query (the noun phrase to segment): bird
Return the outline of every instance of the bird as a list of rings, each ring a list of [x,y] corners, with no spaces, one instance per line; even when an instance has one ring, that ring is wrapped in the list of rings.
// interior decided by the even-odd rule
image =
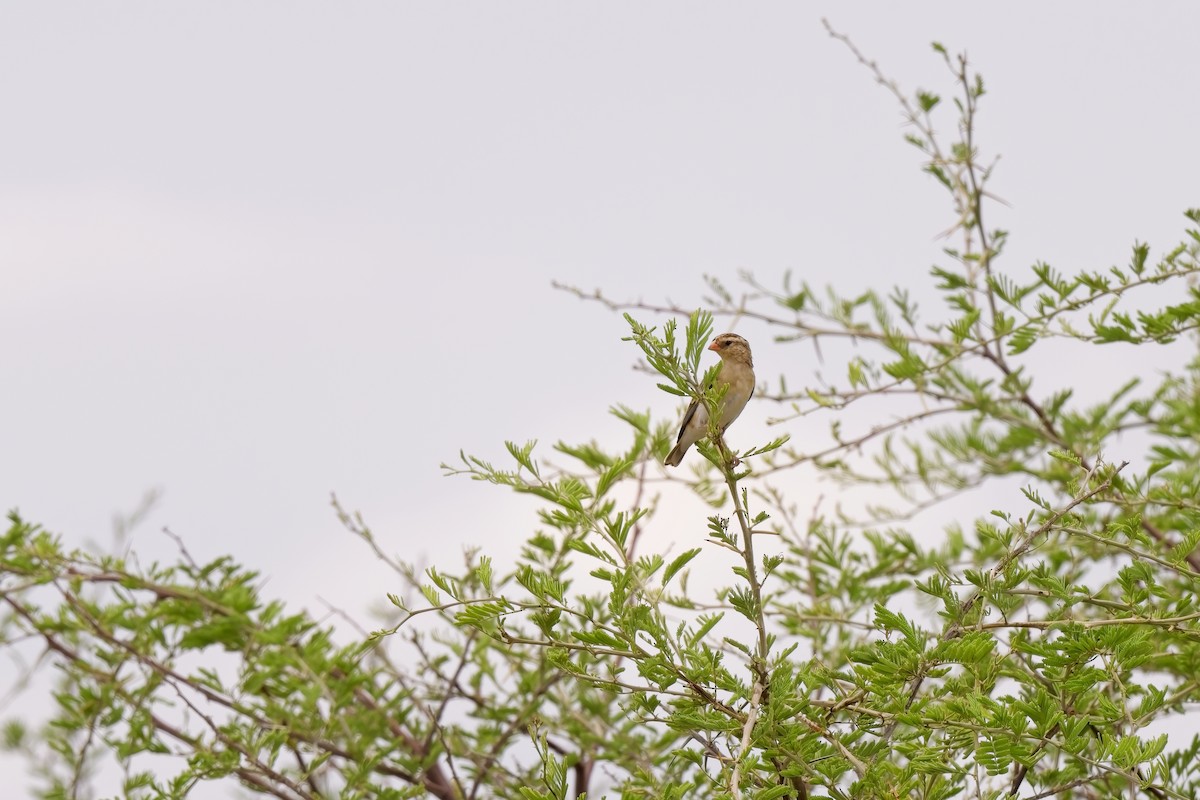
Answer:
[[[755,380],[751,350],[748,341],[735,333],[724,333],[717,336],[708,347],[720,357],[721,363],[715,379],[715,386],[728,386],[719,402],[719,430],[722,434],[740,414],[754,392]],[[685,414],[676,443],[664,462],[668,466],[678,466],[690,447],[708,434],[708,411],[699,398],[694,398]]]

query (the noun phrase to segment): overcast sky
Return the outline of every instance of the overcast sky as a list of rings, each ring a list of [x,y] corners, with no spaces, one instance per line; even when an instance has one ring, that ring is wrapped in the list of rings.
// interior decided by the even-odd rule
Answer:
[[[621,430],[605,413],[616,402],[673,416],[676,405],[637,372],[620,317],[552,290],[553,279],[624,297],[698,303],[703,272],[733,280],[746,267],[770,285],[789,269],[818,284],[923,286],[950,220],[942,194],[903,139],[897,105],[819,24],[824,15],[905,87],[948,92],[948,79],[929,42],[965,50],[988,82],[977,133],[985,153],[1002,156],[993,187],[1012,206],[993,222],[1013,232],[1003,267],[1015,272],[1042,258],[1066,270],[1125,262],[1134,239],[1165,249],[1182,237],[1182,209],[1200,205],[1200,109],[1194,93],[1200,8],[1195,2],[895,3],[9,2],[0,5],[0,354],[0,504],[76,541],[109,542],[113,515],[133,511],[150,489],[162,495],[132,539],[137,551],[166,558],[174,546],[160,532],[168,525],[200,560],[229,552],[268,575],[268,592],[319,610],[317,595],[357,612],[395,588],[384,571],[342,531],[328,504],[331,490],[369,519],[385,548],[409,559],[452,560],[465,543],[509,553],[535,525],[528,503],[438,470],[462,449],[500,460],[503,440],[611,440]],[[748,412],[747,434],[768,438],[764,410]],[[761,375],[804,372],[758,359]]]

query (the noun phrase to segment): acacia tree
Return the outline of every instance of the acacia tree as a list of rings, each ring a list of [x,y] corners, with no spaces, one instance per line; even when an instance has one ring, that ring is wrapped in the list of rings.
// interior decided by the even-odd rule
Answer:
[[[15,516],[0,543],[4,641],[10,649],[32,639],[59,671],[53,719],[35,737],[18,721],[5,726],[6,745],[27,754],[47,797],[85,796],[94,766],[116,759],[125,797],[179,797],[207,781],[233,779],[252,792],[280,797],[769,798],[1197,797],[1200,738],[1144,734],[1200,699],[1200,612],[1194,598],[1200,571],[1200,366],[1193,333],[1200,322],[1200,229],[1157,258],[1137,243],[1126,266],[1064,274],[1046,264],[1000,271],[1006,232],[986,226],[991,168],[976,146],[976,114],[985,86],[964,60],[935,45],[955,85],[951,110],[933,93],[904,94],[846,42],[900,104],[926,171],[948,192],[955,242],[931,276],[945,306],[937,318],[921,320],[905,286],[851,296],[786,279],[775,289],[746,274],[741,295],[710,279],[706,313],[580,295],[627,313],[630,345],[667,393],[715,402],[699,360],[717,317],[747,320],[800,347],[826,342],[841,361],[836,382],[787,373],[761,387],[756,401],[779,405],[781,437],[737,452],[715,435],[685,475],[662,471],[675,424],[619,405],[612,412],[629,427],[625,446],[558,443],[553,467],[531,444],[508,444],[512,464],[501,468],[466,454],[450,471],[541,498],[537,527],[510,568],[472,550],[460,566],[421,571],[387,555],[362,519],[335,506],[345,525],[397,571],[394,626],[351,646],[335,646],[330,629],[261,596],[253,574],[229,558],[145,568],[120,558],[66,550],[58,538]],[[1185,354],[1177,368],[1150,384],[1115,376],[1104,395],[1045,390],[1034,356],[1051,341],[1099,362],[1113,346],[1174,347]],[[714,507],[672,538],[701,545],[671,556],[647,550],[645,531],[665,523],[656,500],[670,481],[688,488]],[[891,496],[850,513],[810,513],[780,488],[783,477],[813,468],[840,488]],[[913,535],[913,521],[954,494],[995,484],[986,502],[936,536]],[[689,572],[704,559],[731,558],[733,578],[710,592]],[[827,420],[829,441],[818,447],[790,442],[786,432],[800,420]],[[935,119],[952,114],[951,142],[936,134]]]

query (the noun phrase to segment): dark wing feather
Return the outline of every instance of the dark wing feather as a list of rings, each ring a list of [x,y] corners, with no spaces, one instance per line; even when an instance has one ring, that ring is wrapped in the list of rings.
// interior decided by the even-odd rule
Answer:
[[[686,412],[680,427],[676,442],[677,443],[681,440],[684,432],[699,406],[699,399],[694,399],[688,408]]]

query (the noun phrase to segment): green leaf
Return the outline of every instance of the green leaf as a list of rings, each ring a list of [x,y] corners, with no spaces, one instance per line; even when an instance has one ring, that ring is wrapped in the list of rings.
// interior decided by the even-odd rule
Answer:
[[[661,585],[665,588],[676,574],[687,564],[698,555],[702,552],[700,548],[693,548],[683,553],[671,561],[667,566],[664,572]]]

